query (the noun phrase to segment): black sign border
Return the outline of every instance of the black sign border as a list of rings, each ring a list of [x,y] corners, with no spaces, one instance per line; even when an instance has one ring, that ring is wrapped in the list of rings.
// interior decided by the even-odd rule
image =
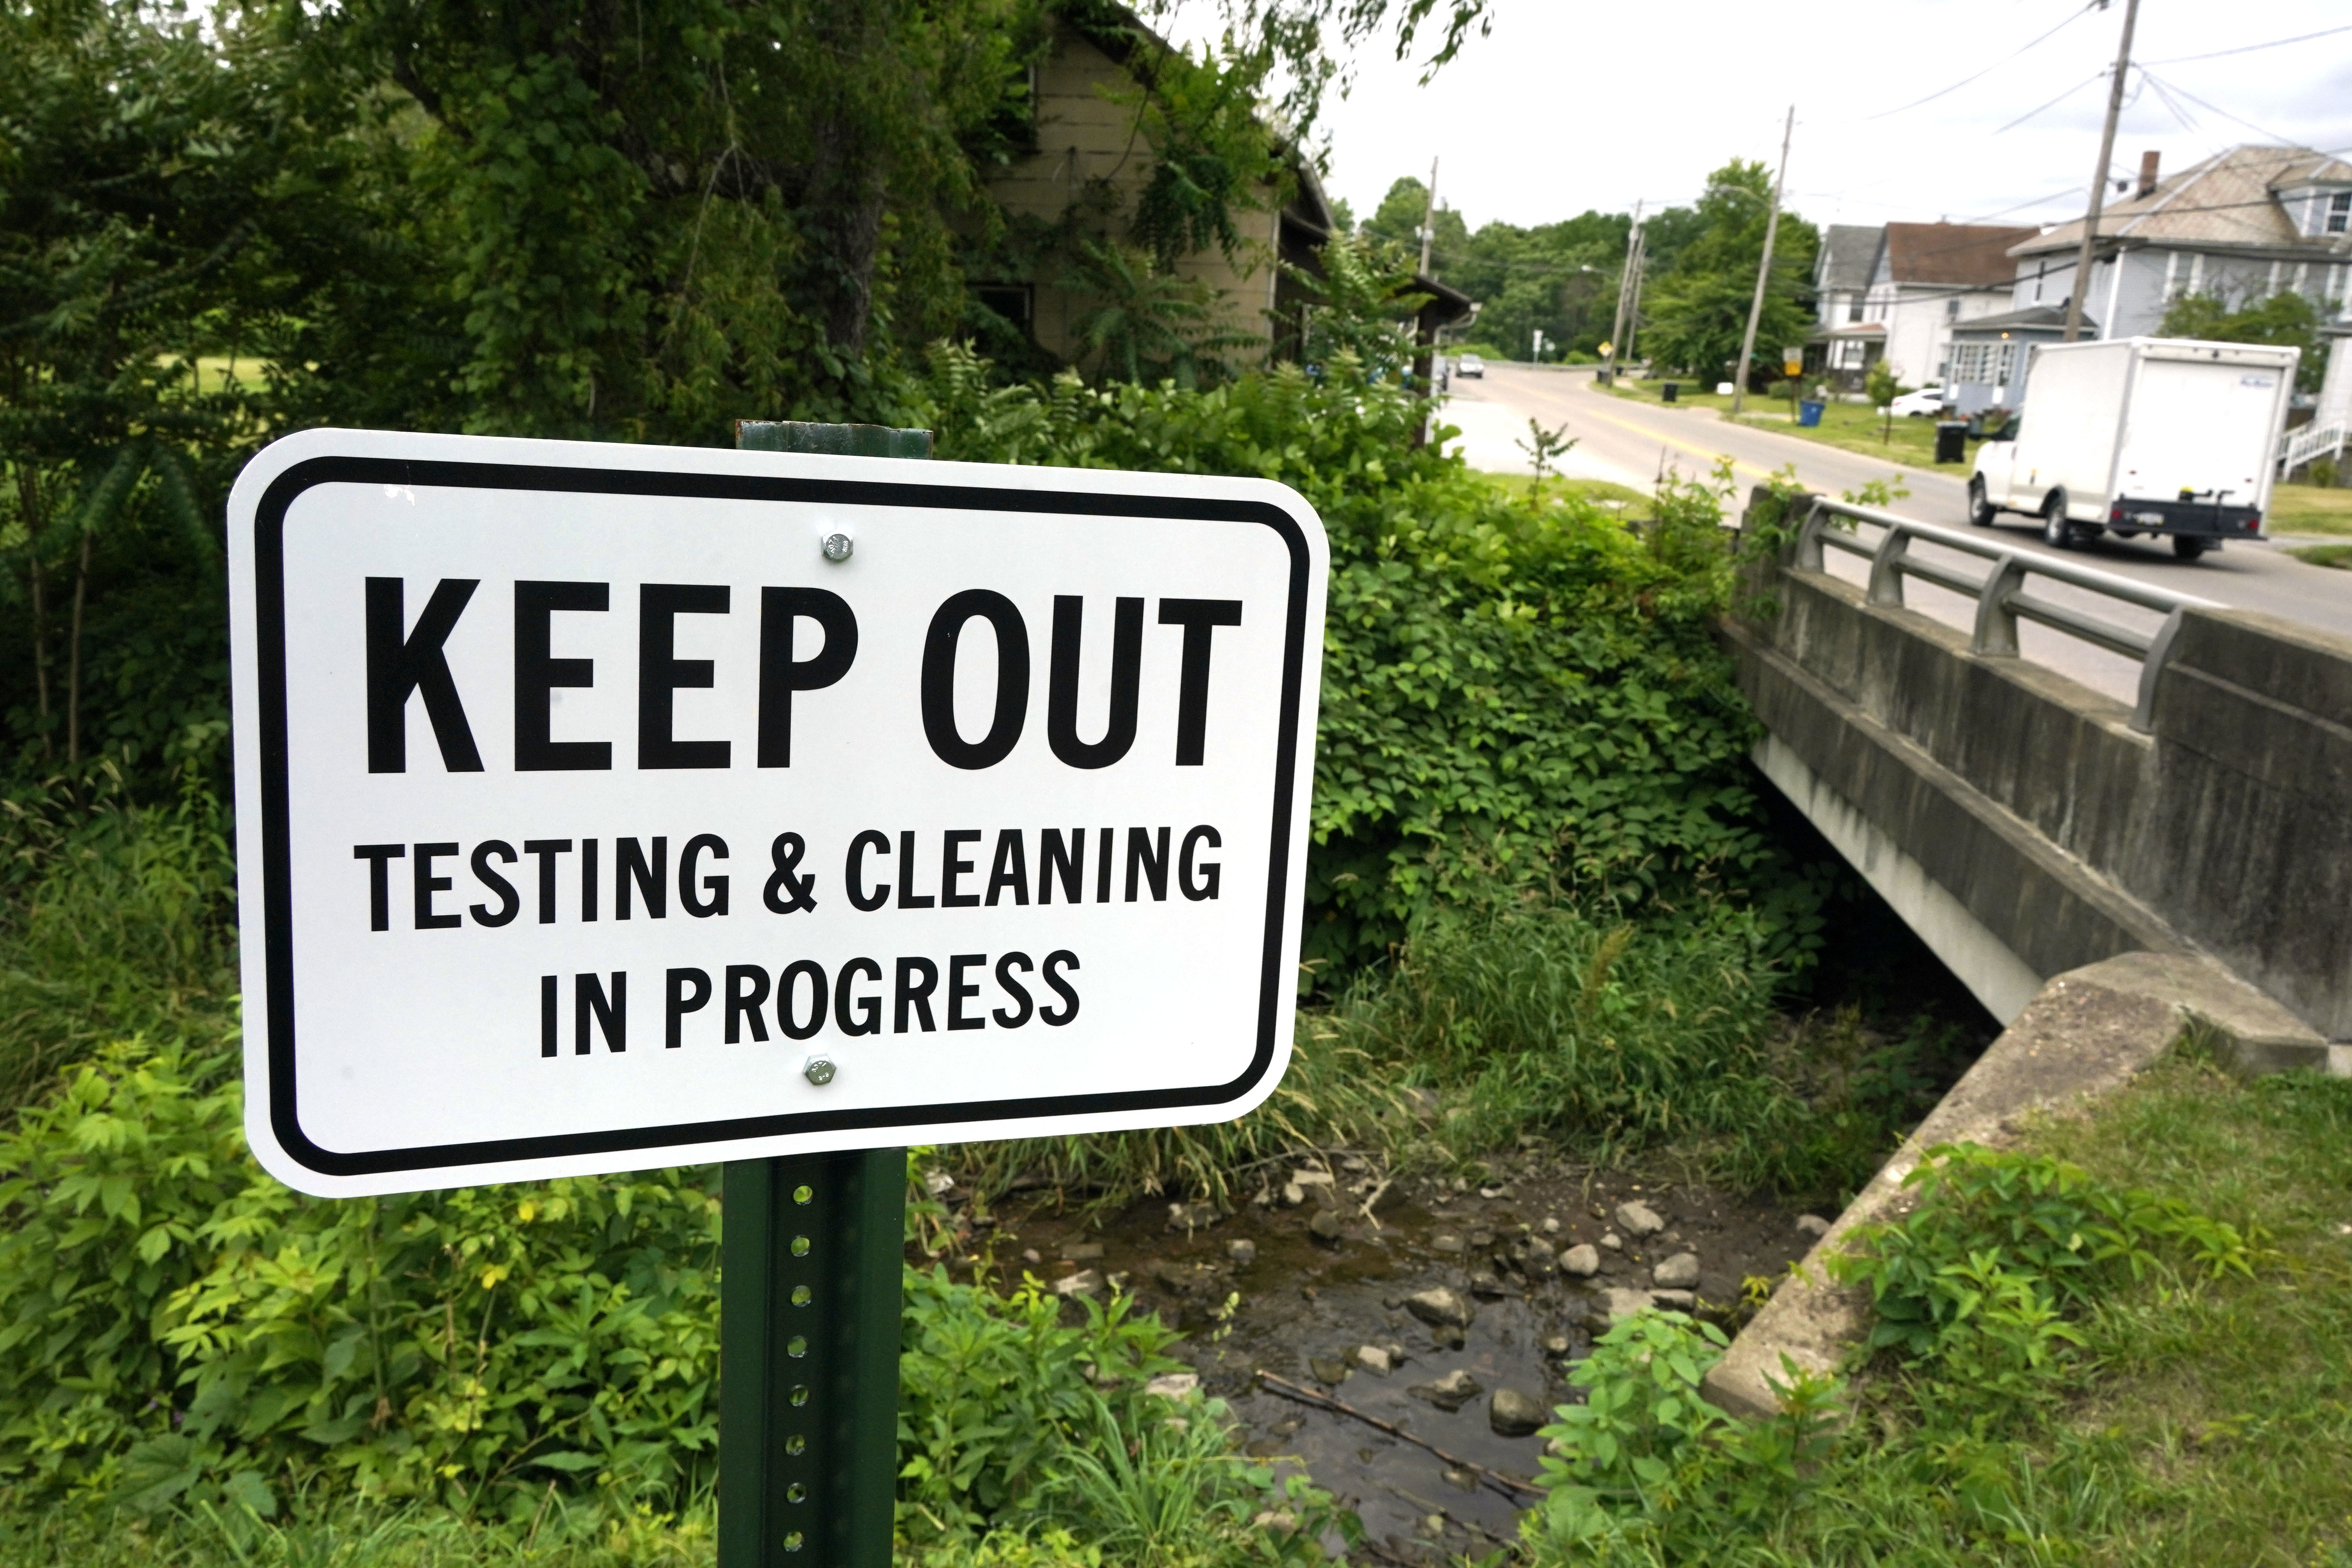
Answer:
[[[269,482],[254,510],[253,537],[270,1127],[287,1155],[319,1175],[345,1178],[601,1154],[818,1132],[1221,1106],[1245,1098],[1273,1063],[1289,978],[1283,947],[1312,555],[1304,531],[1293,514],[1271,502],[1085,491],[630,468],[335,456],[297,461]],[[1247,1069],[1227,1083],[1195,1088],[796,1113],[352,1153],[326,1149],[306,1135],[298,1117],[294,1005],[283,531],[293,500],[312,487],[336,483],[895,507],[937,510],[1023,511],[1064,516],[1228,522],[1266,526],[1285,542],[1290,561],[1256,1045]]]

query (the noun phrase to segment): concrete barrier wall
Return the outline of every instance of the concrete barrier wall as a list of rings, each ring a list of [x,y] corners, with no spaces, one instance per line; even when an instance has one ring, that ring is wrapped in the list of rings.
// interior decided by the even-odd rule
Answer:
[[[2209,952],[2333,1040],[2352,1039],[2352,641],[2238,610],[2189,612],[2158,686],[2152,734],[2136,732],[2122,704],[2021,658],[1972,656],[1964,635],[1912,610],[1864,605],[1861,589],[1823,574],[1781,567],[1759,574],[1780,611],[1732,626],[1743,689],[1774,739],[1759,759],[1791,795],[1828,788],[2041,980],[2126,952]]]
[[[2352,641],[2244,611],[2190,614],[2158,687],[2142,827],[2116,858],[2119,879],[2181,931],[2334,1040],[2352,1039]]]

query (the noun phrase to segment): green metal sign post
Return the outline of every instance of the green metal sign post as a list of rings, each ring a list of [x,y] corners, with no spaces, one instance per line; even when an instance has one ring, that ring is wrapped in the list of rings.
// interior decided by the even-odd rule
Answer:
[[[887,1568],[892,1550],[906,1173],[903,1148],[729,1162],[724,1168],[718,1568]],[[737,426],[737,446],[746,450],[915,458],[930,457],[930,433],[868,426],[742,421]]]

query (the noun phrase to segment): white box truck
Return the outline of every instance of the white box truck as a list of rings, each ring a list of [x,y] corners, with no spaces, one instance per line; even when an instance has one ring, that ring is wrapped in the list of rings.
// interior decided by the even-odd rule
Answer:
[[[1971,522],[1989,527],[2004,510],[2038,516],[2049,544],[2069,549],[2110,530],[2122,537],[2169,535],[2178,556],[2190,561],[2230,539],[2260,539],[2300,350],[2294,348],[2149,337],[2042,345],[2032,356],[2022,407],[2004,436],[1980,445],[1969,487]]]

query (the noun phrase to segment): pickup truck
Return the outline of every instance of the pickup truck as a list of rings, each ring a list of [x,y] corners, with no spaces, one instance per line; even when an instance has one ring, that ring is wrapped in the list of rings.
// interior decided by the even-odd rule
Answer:
[[[2262,539],[2278,446],[2301,351],[2294,348],[2189,340],[2134,338],[2040,346],[2032,358],[2021,410],[2005,433],[1980,445],[1969,485],[1970,521],[1990,527],[2003,511],[2036,516],[2051,546],[2072,549],[2108,531],[2123,538],[2167,536],[2179,557],[2191,561],[2231,540]]]

